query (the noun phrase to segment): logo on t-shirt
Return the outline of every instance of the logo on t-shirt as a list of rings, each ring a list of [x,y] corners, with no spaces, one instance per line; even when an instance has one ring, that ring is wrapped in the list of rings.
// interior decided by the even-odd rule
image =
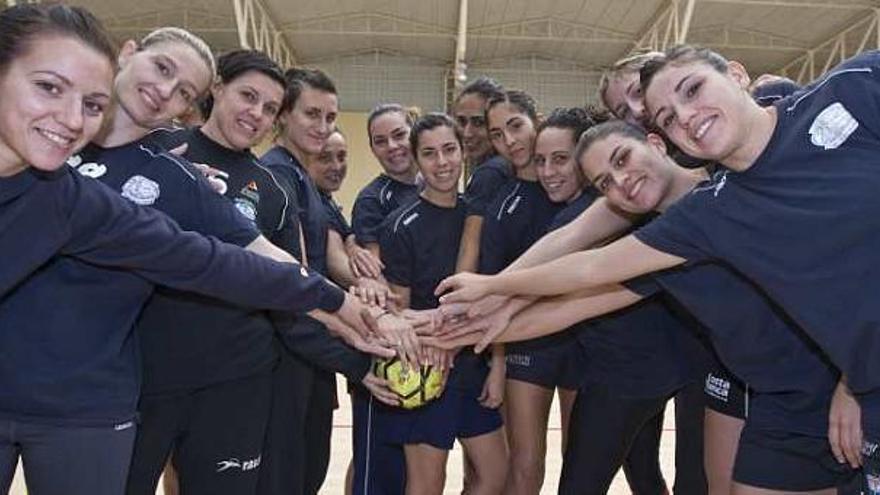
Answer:
[[[848,138],[858,127],[859,123],[847,110],[840,102],[836,102],[825,108],[814,120],[810,128],[809,133],[811,137],[811,141],[814,145],[822,147],[826,150],[835,149],[844,143]]]
[[[240,194],[250,199],[256,203],[259,203],[260,197],[258,187],[255,181],[250,181],[247,185],[240,190]]]
[[[147,178],[140,175],[135,175],[130,178],[123,184],[121,195],[125,198],[140,206],[148,206],[153,205],[160,195],[160,188],[159,184]]]
[[[707,191],[712,191],[714,197],[718,197],[721,191],[725,186],[727,182],[727,175],[729,171],[718,171],[712,176],[711,181],[706,185],[697,187],[692,191],[695,193]]]
[[[72,155],[67,161],[68,165],[77,170],[77,172],[86,177],[97,179],[106,174],[107,168],[105,165],[92,162],[87,163],[83,163],[82,157],[79,155]]]

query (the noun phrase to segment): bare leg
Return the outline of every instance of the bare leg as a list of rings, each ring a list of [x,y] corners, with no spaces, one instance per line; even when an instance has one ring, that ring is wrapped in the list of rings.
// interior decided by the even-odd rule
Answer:
[[[547,425],[554,390],[522,381],[508,379],[505,393],[507,408],[506,427],[510,449],[510,466],[504,493],[511,495],[534,495],[539,493],[544,480],[546,447]]]
[[[741,432],[745,424],[744,420],[725,415],[707,408],[705,412],[704,434],[705,450],[705,466],[710,495],[730,495],[733,485],[732,474]]]
[[[409,444],[404,446],[407,473],[406,490],[406,495],[442,495],[445,484],[446,466],[448,451],[425,444]]]
[[[468,494],[475,495],[500,495],[504,490],[505,480],[507,472],[507,464],[506,447],[503,429],[500,428],[492,432],[475,437],[460,439],[464,452],[468,453],[474,468]]]
[[[731,494],[736,495],[837,495],[837,488],[832,488],[813,491],[800,491],[796,492],[792,491],[780,491],[754,487],[743,485],[733,481]]]

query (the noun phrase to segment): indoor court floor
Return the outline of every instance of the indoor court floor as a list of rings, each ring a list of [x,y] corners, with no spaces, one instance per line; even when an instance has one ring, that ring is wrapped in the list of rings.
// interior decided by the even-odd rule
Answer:
[[[351,454],[351,422],[350,405],[343,381],[338,379],[340,406],[334,416],[334,422],[332,456],[328,476],[320,495],[341,495],[343,491],[345,473]],[[541,495],[551,495],[556,493],[556,485],[561,468],[561,460],[559,418],[557,405],[554,401],[549,427],[548,442],[547,471]],[[668,485],[671,487],[674,477],[674,407],[671,401],[665,415],[665,421],[661,447],[661,466]],[[461,449],[457,443],[448,462],[446,494],[461,494]],[[627,495],[631,493],[622,473],[618,472],[609,495]],[[20,468],[9,495],[26,495]],[[160,487],[156,495],[165,495]]]

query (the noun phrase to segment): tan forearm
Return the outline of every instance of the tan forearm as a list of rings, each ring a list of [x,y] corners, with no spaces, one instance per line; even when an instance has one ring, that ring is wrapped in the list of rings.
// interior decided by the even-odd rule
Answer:
[[[478,267],[480,244],[480,237],[482,229],[483,217],[473,215],[466,217],[463,230],[456,266],[456,273],[461,272],[476,272]]]
[[[507,329],[495,342],[517,342],[545,336],[560,332],[579,322],[621,309],[639,301],[642,297],[620,285],[615,285],[596,290],[590,290],[568,295],[541,299],[518,313],[513,319]]]
[[[620,235],[633,225],[634,218],[611,208],[609,204],[605,198],[599,198],[586,210],[574,220],[565,226],[546,234],[508,267],[504,271],[513,271],[538,265],[561,257],[574,252],[595,247],[608,240]]]

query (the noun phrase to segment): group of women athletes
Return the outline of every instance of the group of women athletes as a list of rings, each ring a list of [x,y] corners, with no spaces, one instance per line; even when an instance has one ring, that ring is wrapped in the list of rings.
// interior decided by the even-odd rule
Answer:
[[[744,67],[706,49],[684,46],[624,59],[604,76],[599,97],[609,111],[562,107],[542,116],[530,95],[479,77],[460,92],[449,114],[417,115],[399,103],[380,104],[368,116],[369,143],[384,172],[357,195],[350,226],[331,197],[346,176],[346,138],[335,125],[339,104],[334,82],[318,69],[282,69],[261,51],[237,50],[215,58],[203,40],[179,28],[163,28],[116,50],[94,16],[79,7],[20,5],[0,12],[0,251],[9,262],[0,265],[0,490],[8,490],[19,457],[32,494],[153,493],[164,469],[167,491],[187,493],[317,493],[327,472],[336,371],[347,376],[353,407],[353,456],[345,490],[352,494],[443,493],[448,452],[457,439],[463,447],[466,494],[535,494],[543,485],[549,403],[559,389],[564,456],[560,493],[604,493],[621,466],[634,493],[667,493],[657,455],[665,404],[675,396],[677,425],[675,493],[880,493],[880,409],[875,265],[877,172],[871,168],[880,135],[878,97],[880,54],[862,53],[804,88],[770,77],[751,81]],[[402,410],[387,384],[370,373],[372,355],[442,368],[446,386],[440,398],[416,410]],[[271,137],[275,145],[259,159],[250,150]],[[458,186],[466,165],[473,170],[463,195]],[[178,125],[198,105],[205,118]]]

